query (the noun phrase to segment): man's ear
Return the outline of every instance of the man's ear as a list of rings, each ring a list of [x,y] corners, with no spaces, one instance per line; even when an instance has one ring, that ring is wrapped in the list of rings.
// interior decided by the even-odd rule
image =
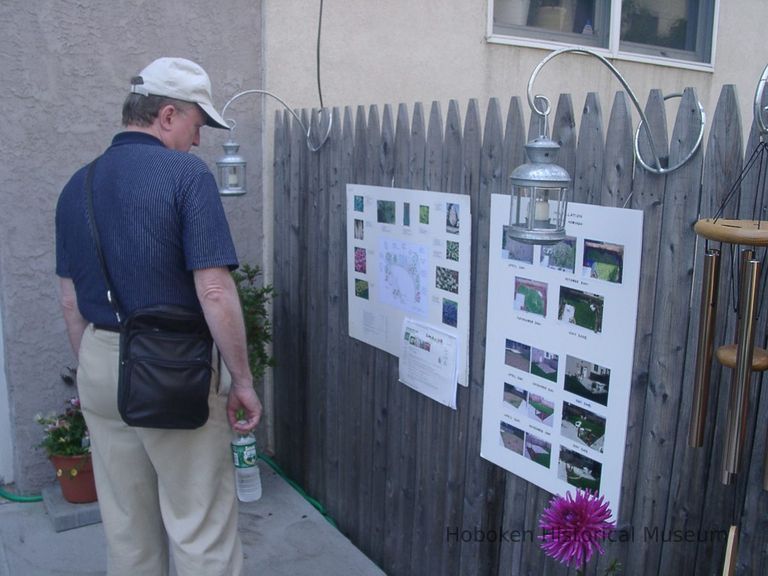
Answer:
[[[161,129],[165,130],[169,130],[171,128],[172,122],[177,111],[175,107],[171,104],[165,104],[159,111],[157,116]]]

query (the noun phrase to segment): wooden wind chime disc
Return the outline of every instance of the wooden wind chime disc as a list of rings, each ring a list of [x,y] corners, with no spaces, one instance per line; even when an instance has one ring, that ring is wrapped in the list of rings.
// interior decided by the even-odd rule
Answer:
[[[701,219],[694,226],[694,230],[698,235],[711,240],[733,244],[753,246],[768,246],[768,221],[716,219]]]
[[[729,368],[735,368],[737,361],[737,344],[727,344],[719,347],[716,351],[716,358],[721,364]],[[753,347],[752,365],[751,370],[755,372],[760,372],[768,370],[768,351],[758,347]]]

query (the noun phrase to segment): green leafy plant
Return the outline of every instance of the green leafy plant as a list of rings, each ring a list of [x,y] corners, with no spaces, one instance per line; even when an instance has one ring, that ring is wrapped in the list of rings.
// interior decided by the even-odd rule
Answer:
[[[269,353],[268,347],[271,340],[271,325],[269,317],[268,305],[274,294],[274,288],[270,285],[264,285],[258,280],[262,273],[259,267],[246,264],[232,273],[240,298],[243,311],[248,345],[249,363],[254,379],[258,379],[263,376],[268,367],[274,366],[274,359]]]
[[[81,408],[79,398],[75,396],[67,401],[65,411],[59,414],[51,413],[47,415],[37,414],[34,418],[36,422],[44,427],[44,435],[39,447],[44,448],[48,456],[72,456],[90,453],[90,439],[87,427]],[[62,380],[67,384],[72,385],[75,379],[76,370],[68,367],[66,372],[61,375]]]

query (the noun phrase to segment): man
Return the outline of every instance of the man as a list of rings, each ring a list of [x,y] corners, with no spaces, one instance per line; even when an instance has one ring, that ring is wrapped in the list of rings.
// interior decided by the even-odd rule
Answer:
[[[123,106],[124,131],[115,136],[110,147],[97,159],[93,179],[94,216],[111,280],[124,315],[151,304],[173,304],[202,308],[217,348],[232,377],[229,391],[221,389],[218,377],[211,387],[209,421],[196,430],[165,430],[129,427],[121,420],[117,407],[119,333],[117,320],[109,303],[86,210],[85,167],[77,171],[61,192],[56,212],[57,274],[60,278],[61,301],[70,343],[79,360],[78,389],[90,433],[98,498],[108,545],[108,575],[168,575],[169,545],[179,576],[241,574],[242,551],[237,529],[237,505],[229,443],[232,430],[248,432],[258,424],[262,410],[249,369],[244,326],[237,290],[229,271],[239,265],[214,178],[204,163],[188,151],[200,142],[200,127],[229,128],[213,106],[209,77],[196,63],[180,58],[159,58],[131,80],[131,91]],[[246,415],[238,423],[236,413]]]

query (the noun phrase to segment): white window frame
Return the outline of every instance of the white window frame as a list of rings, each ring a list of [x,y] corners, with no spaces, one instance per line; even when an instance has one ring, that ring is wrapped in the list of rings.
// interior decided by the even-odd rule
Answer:
[[[699,71],[714,72],[720,0],[713,0],[714,6],[711,46],[710,62],[701,62],[656,56],[639,52],[621,51],[620,46],[621,12],[621,0],[610,0],[611,12],[608,37],[609,41],[608,48],[593,46],[583,46],[584,48],[607,58]],[[487,39],[489,43],[554,50],[566,47],[575,47],[579,44],[551,40],[509,35],[495,34],[493,30],[493,0],[488,0],[487,23]]]

